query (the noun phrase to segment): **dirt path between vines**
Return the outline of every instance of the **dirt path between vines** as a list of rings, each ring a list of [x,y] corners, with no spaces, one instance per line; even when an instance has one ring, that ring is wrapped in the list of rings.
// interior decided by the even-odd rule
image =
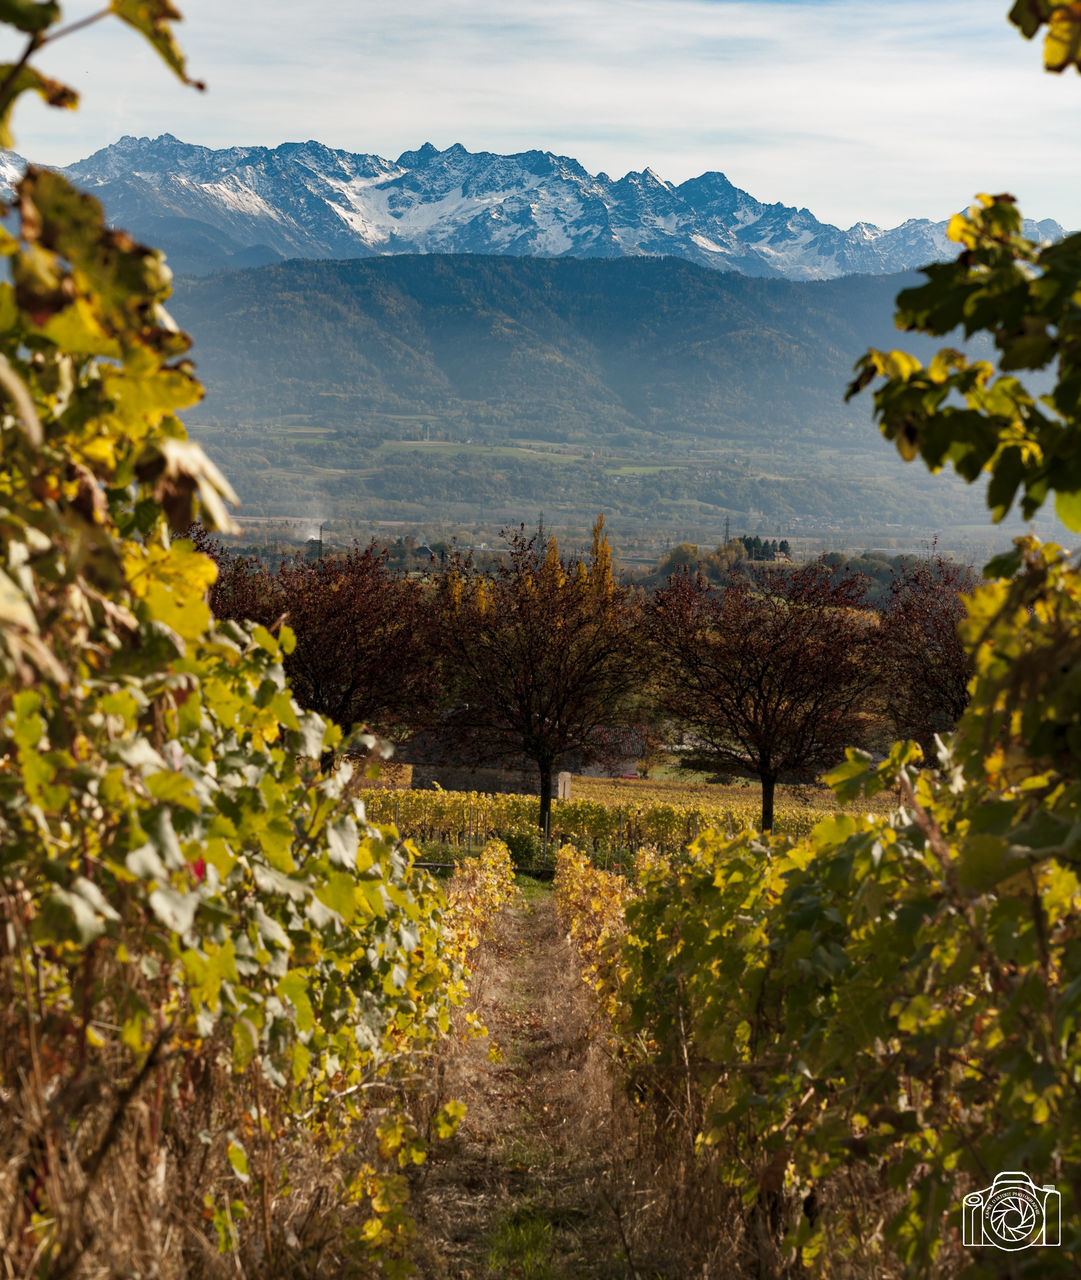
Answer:
[[[614,1118],[612,1080],[600,1048],[590,1042],[590,999],[558,923],[550,890],[533,889],[525,904],[503,912],[495,941],[486,944],[473,984],[474,1007],[490,1036],[456,1045],[445,1065],[444,1095],[463,1099],[469,1110],[455,1138],[438,1146],[412,1200],[420,1238],[420,1274],[429,1280],[643,1280],[646,1274],[628,1255],[622,1228],[634,1211],[622,1153],[627,1139]],[[501,1062],[488,1057],[493,1044],[501,1051]]]

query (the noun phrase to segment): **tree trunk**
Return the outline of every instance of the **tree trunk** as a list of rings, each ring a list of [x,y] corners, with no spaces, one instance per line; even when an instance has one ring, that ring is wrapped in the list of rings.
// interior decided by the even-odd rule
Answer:
[[[774,823],[774,802],[777,777],[776,773],[760,773],[761,789],[761,829],[763,833],[772,831]]]
[[[551,764],[538,762],[540,777],[540,800],[539,825],[541,832],[546,834],[549,830],[552,796],[552,769]]]

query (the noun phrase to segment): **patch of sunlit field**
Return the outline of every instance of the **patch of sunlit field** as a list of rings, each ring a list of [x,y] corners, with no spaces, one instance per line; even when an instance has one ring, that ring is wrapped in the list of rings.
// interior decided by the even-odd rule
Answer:
[[[665,804],[733,811],[756,808],[760,803],[760,785],[754,780],[721,783],[665,778],[606,778],[574,776],[571,783],[571,797],[576,800],[590,800],[609,805]],[[778,784],[775,803],[777,811],[801,811],[808,815],[827,815],[847,809],[862,812],[887,812],[898,805],[896,793],[883,793],[870,800],[861,799],[843,806],[825,783],[800,785]]]

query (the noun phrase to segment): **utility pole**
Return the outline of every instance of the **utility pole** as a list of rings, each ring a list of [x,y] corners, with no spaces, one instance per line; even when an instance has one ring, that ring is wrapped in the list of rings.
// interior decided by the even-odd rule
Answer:
[[[726,513],[724,532],[724,545],[727,546],[730,538],[730,518]]]
[[[322,522],[319,526],[318,553],[318,558],[321,560],[323,556],[323,531],[324,525]]]

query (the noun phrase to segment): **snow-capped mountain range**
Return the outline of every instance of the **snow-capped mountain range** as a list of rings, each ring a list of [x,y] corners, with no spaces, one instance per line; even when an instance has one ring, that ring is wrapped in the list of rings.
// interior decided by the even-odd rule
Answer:
[[[535,150],[509,156],[469,152],[459,144],[442,151],[428,143],[393,160],[331,149],[316,142],[215,150],[183,143],[167,133],[156,139],[127,137],[64,170],[78,184],[99,194],[112,221],[165,250],[174,269],[202,274],[222,267],[253,265],[289,258],[350,258],[403,253],[469,253],[553,257],[678,256],[709,267],[752,275],[811,280],[857,273],[877,274],[904,271],[957,253],[945,235],[947,223],[915,218],[887,231],[862,221],[845,230],[818,221],[807,209],[762,203],[730,183],[722,173],[710,172],[675,186],[648,169],[614,180],[604,173],[592,175],[573,159]],[[1062,227],[1049,220],[1029,225],[1029,233],[1045,240],[1062,236]],[[23,162],[9,154],[0,168],[0,178],[10,181]]]

